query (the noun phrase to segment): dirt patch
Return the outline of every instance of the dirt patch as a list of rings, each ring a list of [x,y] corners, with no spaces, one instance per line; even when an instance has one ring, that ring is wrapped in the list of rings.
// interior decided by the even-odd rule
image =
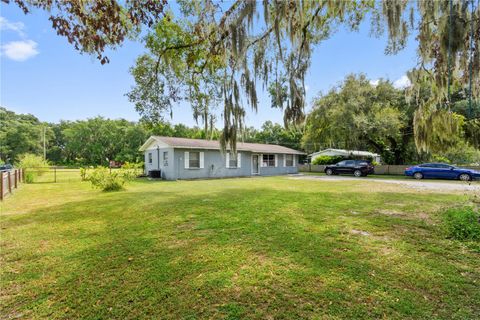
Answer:
[[[370,236],[370,233],[365,231],[353,229],[352,230],[351,228],[350,233],[355,235]]]

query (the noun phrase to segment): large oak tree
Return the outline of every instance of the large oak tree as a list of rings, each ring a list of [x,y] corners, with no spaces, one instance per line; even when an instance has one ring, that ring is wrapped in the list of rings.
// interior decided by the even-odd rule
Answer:
[[[451,101],[451,87],[455,85],[467,88],[474,97],[480,96],[480,6],[478,0],[420,0],[416,1],[398,0],[384,0],[379,2],[371,0],[343,1],[279,0],[216,2],[211,0],[189,1],[178,1],[178,9],[165,16],[165,1],[58,1],[50,0],[38,1],[14,0],[26,12],[32,7],[50,11],[53,27],[79,50],[96,54],[103,64],[108,61],[104,54],[105,47],[120,45],[125,37],[135,35],[142,23],[150,27],[145,41],[148,53],[139,57],[132,71],[137,85],[128,95],[145,118],[156,119],[170,110],[172,102],[186,99],[194,106],[193,115],[202,118],[205,123],[213,121],[211,108],[221,99],[221,115],[224,122],[221,141],[224,145],[229,144],[233,147],[243,128],[246,108],[258,109],[257,87],[268,87],[276,106],[283,110],[285,126],[295,125],[303,122],[305,101],[305,75],[311,63],[312,50],[323,40],[333,35],[339,26],[346,26],[355,31],[363,20],[370,19],[375,34],[388,33],[387,53],[394,54],[404,47],[409,36],[413,33],[418,41],[418,67],[410,75],[412,83],[411,97],[418,97],[418,90],[427,83],[431,91],[430,99],[419,101],[416,122],[417,148],[427,150],[431,147],[430,132],[441,129],[447,133],[456,131],[456,124],[450,113]]]

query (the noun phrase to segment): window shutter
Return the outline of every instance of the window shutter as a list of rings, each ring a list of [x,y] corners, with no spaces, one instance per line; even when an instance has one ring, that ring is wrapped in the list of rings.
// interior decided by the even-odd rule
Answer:
[[[200,168],[203,169],[204,167],[204,152],[200,152]]]
[[[283,158],[284,162],[283,160],[283,166],[286,167],[287,165],[286,161],[287,159],[287,155],[285,154],[284,153]]]
[[[260,167],[264,167],[263,154],[261,154],[259,155]]]
[[[237,155],[237,168],[241,168],[241,153],[238,152]]]
[[[226,168],[229,168],[230,154],[227,150],[226,157]]]
[[[184,166],[187,170],[189,167],[189,152],[184,152]]]
[[[296,154],[292,155],[293,161],[292,166],[296,167],[294,166],[296,166],[296,162],[295,161],[296,155],[294,155]]]
[[[279,166],[278,165],[278,156],[276,153],[274,156],[275,163],[275,167]]]

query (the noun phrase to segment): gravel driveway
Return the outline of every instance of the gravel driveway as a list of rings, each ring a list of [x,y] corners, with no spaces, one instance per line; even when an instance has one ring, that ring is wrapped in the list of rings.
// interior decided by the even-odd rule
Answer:
[[[399,179],[397,180],[393,179],[380,179],[364,177],[362,178],[358,178],[351,176],[333,176],[311,175],[298,174],[290,176],[293,179],[304,179],[324,181],[351,181],[374,182],[389,184],[394,184],[413,189],[431,191],[480,191],[480,183],[477,181],[471,183],[467,183],[458,181],[436,180],[415,180]]]

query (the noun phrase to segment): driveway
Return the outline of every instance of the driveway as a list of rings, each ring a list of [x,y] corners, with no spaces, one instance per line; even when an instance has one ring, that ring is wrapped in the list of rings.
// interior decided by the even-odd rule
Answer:
[[[394,179],[380,179],[364,177],[358,178],[351,176],[337,176],[315,175],[296,174],[291,176],[291,179],[303,179],[325,181],[348,181],[371,182],[400,185],[407,188],[419,190],[448,192],[449,191],[475,191],[480,192],[480,183],[476,181],[469,183],[457,181],[441,180],[432,180]]]

